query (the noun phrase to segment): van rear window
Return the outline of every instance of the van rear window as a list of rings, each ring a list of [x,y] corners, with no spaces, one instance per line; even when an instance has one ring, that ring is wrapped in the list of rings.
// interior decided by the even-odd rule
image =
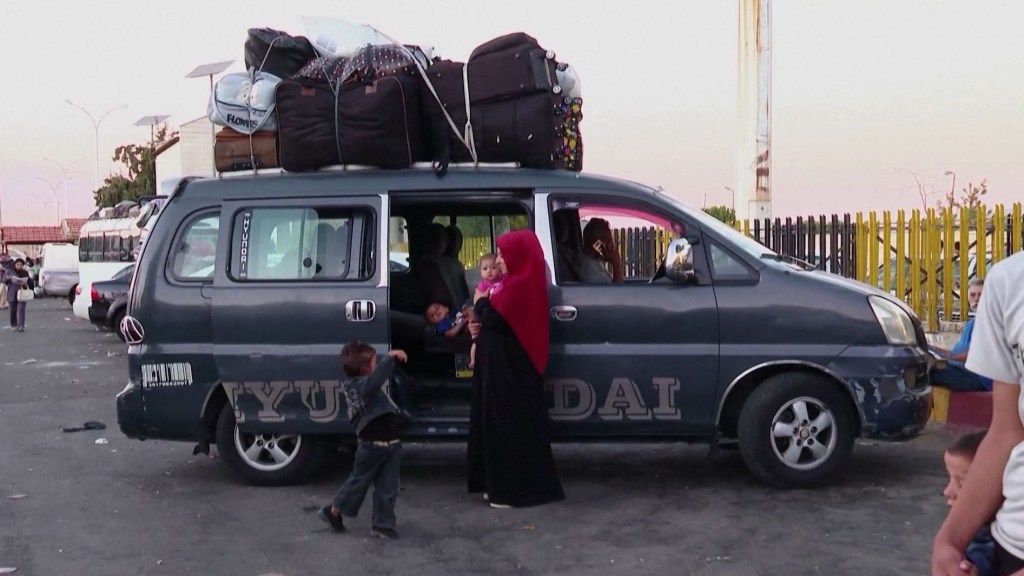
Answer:
[[[284,281],[361,280],[364,272],[358,262],[360,245],[358,231],[362,227],[353,225],[356,219],[363,221],[363,213],[351,208],[321,207],[317,208],[255,208],[242,210],[235,216],[230,273],[233,279],[243,281]]]

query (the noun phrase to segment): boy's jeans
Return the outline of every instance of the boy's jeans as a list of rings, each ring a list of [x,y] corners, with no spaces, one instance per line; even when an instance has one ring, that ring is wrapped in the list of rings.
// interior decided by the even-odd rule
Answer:
[[[333,503],[343,516],[356,517],[371,484],[374,486],[372,523],[374,527],[394,529],[396,522],[395,509],[399,488],[399,479],[401,443],[396,441],[392,444],[360,441],[357,450],[352,470],[348,478],[341,487]]]

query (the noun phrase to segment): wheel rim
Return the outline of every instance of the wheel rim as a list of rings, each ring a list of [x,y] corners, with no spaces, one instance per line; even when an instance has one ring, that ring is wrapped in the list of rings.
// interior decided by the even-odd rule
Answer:
[[[247,465],[255,469],[268,472],[282,469],[293,462],[301,449],[302,439],[301,435],[255,434],[243,432],[236,426],[234,433],[234,443],[238,454]]]
[[[834,452],[837,441],[837,432],[834,414],[819,400],[809,397],[801,397],[789,401],[780,408],[773,419],[770,431],[773,449],[780,462],[791,468],[798,470],[810,470],[822,465]]]

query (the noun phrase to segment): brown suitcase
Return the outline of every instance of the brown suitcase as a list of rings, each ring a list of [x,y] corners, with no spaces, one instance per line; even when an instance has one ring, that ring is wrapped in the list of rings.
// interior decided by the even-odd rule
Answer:
[[[226,127],[216,133],[214,150],[216,170],[220,172],[226,172],[279,167],[277,137],[277,133],[264,131],[256,132],[251,137]],[[255,159],[255,168],[252,164]]]

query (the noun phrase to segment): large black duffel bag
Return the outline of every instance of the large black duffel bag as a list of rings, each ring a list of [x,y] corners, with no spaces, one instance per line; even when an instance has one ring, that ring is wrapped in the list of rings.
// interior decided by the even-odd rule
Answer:
[[[334,122],[336,106],[335,92],[329,83],[300,79],[282,81],[277,87],[275,96],[278,132],[278,152],[281,167],[289,171],[310,171],[329,165],[340,163]]]
[[[284,32],[268,28],[253,28],[248,30],[248,35],[244,48],[245,56],[244,60],[247,69],[255,68],[283,79],[289,78],[295,74],[308,62],[318,56],[308,38],[292,36]]]
[[[280,161],[283,168],[289,171],[306,171],[339,164],[367,165],[382,168],[406,168],[415,162],[429,159],[418,96],[418,77],[411,72],[403,72],[371,80],[341,84],[295,79],[280,83],[276,94]]]

